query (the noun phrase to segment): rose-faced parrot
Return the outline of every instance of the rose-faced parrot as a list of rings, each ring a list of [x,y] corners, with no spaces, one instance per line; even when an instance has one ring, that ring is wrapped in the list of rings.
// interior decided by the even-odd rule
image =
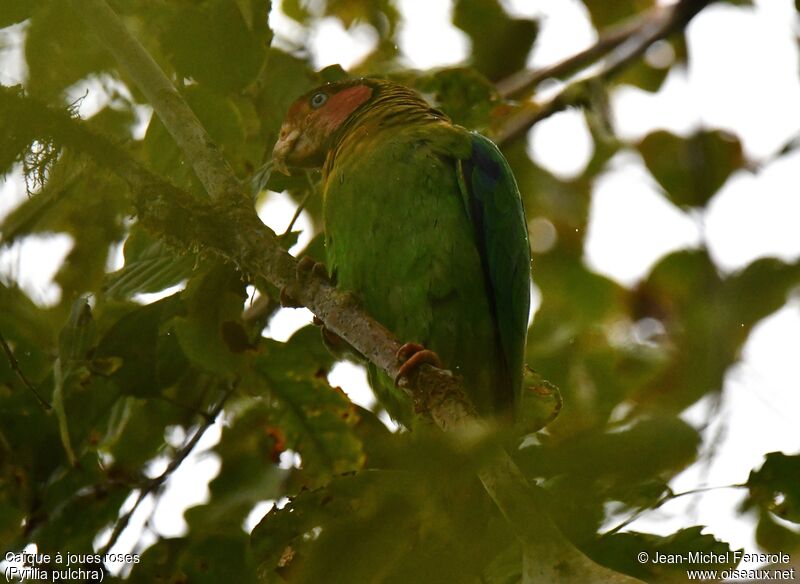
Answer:
[[[366,311],[415,351],[417,342],[427,349],[418,353],[430,357],[433,350],[447,367],[461,376],[467,393],[481,414],[507,412],[521,389],[530,296],[530,254],[523,206],[513,174],[499,149],[486,138],[452,123],[444,114],[430,106],[419,94],[401,85],[377,79],[357,79],[323,85],[296,100],[287,113],[273,155],[273,167],[288,174],[287,167],[321,168],[328,272],[341,288],[354,292]],[[388,377],[371,369],[370,382],[379,399],[393,417],[408,422],[410,402]]]

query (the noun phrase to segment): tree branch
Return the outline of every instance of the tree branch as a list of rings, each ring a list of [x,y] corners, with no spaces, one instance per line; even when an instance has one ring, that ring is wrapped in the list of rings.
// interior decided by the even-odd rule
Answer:
[[[601,58],[637,33],[652,20],[660,17],[664,7],[656,7],[643,14],[637,15],[608,30],[604,30],[595,44],[557,63],[535,70],[523,69],[498,82],[496,87],[500,96],[507,99],[516,97],[529,92],[546,79],[562,79],[591,64]]]
[[[51,404],[39,394],[35,387],[27,377],[21,368],[14,354],[1,333],[0,334],[0,343],[7,358],[11,369],[16,375],[22,383],[36,398],[45,411],[52,409]]]
[[[197,445],[204,434],[215,423],[217,418],[222,411],[227,400],[235,389],[235,384],[225,391],[223,396],[211,412],[204,416],[204,422],[195,432],[190,440],[180,449],[164,471],[156,477],[146,481],[131,509],[118,519],[108,540],[98,553],[101,556],[105,556],[117,541],[119,537],[128,525],[134,513],[145,498],[160,488],[173,473],[185,460]]]
[[[658,8],[647,14],[635,25],[625,25],[609,39],[599,41],[597,45],[561,63],[541,72],[519,73],[515,81],[513,77],[503,82],[506,91],[521,91],[523,87],[529,87],[548,77],[554,77],[552,71],[562,74],[578,65],[590,62],[603,51],[613,49],[598,73],[575,80],[546,103],[529,102],[524,104],[506,120],[500,130],[494,136],[496,143],[502,144],[512,141],[522,136],[535,124],[548,117],[569,107],[585,104],[596,85],[610,80],[643,54],[652,44],[685,27],[691,19],[712,0],[681,0],[675,4]]]

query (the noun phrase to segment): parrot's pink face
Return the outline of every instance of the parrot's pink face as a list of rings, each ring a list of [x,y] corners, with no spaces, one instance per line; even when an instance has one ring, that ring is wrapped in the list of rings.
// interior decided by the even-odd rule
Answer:
[[[285,174],[290,175],[288,167],[320,167],[324,162],[330,138],[356,109],[371,98],[374,88],[362,83],[356,84],[351,83],[329,84],[316,89],[301,97],[292,104],[282,125],[278,140],[273,151],[273,162],[274,168]]]

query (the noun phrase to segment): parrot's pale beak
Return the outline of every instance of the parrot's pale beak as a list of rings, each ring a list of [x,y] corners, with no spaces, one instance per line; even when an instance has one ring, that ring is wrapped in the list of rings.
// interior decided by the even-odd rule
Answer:
[[[295,147],[300,131],[296,129],[286,133],[282,130],[279,139],[275,145],[272,156],[273,168],[290,177],[290,172],[286,163]]]

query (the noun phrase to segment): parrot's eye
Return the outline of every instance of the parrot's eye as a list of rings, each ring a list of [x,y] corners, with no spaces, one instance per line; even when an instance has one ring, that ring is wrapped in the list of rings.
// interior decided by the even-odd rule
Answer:
[[[310,102],[311,106],[315,109],[317,109],[327,102],[328,96],[325,92],[318,92],[311,97]]]

